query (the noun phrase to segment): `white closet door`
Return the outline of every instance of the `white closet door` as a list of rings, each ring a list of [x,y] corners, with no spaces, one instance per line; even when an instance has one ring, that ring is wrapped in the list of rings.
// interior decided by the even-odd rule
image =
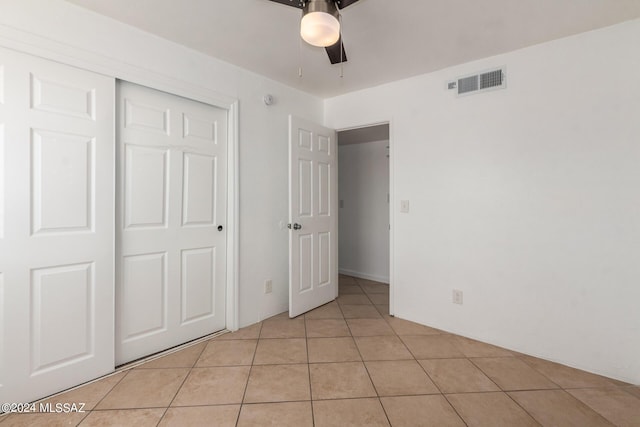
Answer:
[[[227,111],[148,88],[122,82],[118,87],[118,149],[119,187],[117,228],[121,231],[121,239],[118,243],[116,293],[116,363],[122,364],[225,328],[226,234],[226,181]]]
[[[114,257],[113,201],[114,197],[114,79],[0,48],[0,402],[25,402],[46,396],[113,371],[114,365],[114,291],[113,271]]]

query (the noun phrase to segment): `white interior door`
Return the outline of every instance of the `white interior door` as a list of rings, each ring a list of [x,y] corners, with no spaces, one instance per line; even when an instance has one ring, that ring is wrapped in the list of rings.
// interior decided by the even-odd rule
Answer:
[[[0,402],[29,402],[114,371],[113,319],[114,185],[114,108],[115,82],[111,78],[0,48]]]
[[[289,310],[290,317],[294,317],[335,299],[337,295],[338,275],[337,228],[337,205],[338,201],[337,180],[337,144],[335,131],[290,115],[289,128],[289,234],[290,239]]]
[[[225,325],[226,242],[226,205],[227,111],[194,101],[121,81],[118,86],[118,204],[117,227],[119,231],[116,277],[116,363],[121,364],[223,329]]]

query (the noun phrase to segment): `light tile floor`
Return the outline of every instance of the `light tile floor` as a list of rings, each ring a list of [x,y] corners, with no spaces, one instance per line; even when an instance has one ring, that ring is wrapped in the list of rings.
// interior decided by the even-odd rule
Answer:
[[[527,356],[396,318],[388,316],[388,285],[341,275],[339,299],[295,319],[289,319],[285,313],[249,327],[202,342],[50,399],[54,402],[84,402],[89,412],[65,415],[47,414],[11,415],[0,418],[0,427],[27,426],[287,426],[492,426],[640,426],[640,388],[557,364]]]

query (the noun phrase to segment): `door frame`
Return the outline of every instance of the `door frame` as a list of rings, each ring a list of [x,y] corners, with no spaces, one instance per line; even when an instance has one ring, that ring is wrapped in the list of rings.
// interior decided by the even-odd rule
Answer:
[[[395,265],[394,246],[395,224],[395,217],[394,213],[395,199],[394,174],[395,168],[394,143],[393,145],[394,133],[393,119],[389,119],[370,123],[340,128],[335,129],[337,133],[350,130],[359,129],[385,124],[389,126],[389,220],[390,224],[389,245],[389,315],[395,316]],[[340,182],[340,176],[338,173],[338,187]],[[340,161],[338,155],[338,162]]]
[[[95,53],[11,27],[0,24],[0,46],[17,51],[108,76],[204,103],[227,111],[228,128],[227,145],[227,240],[226,244],[227,256],[226,298],[225,311],[226,329],[233,331],[239,328],[239,311],[238,306],[239,290],[239,120],[238,99],[217,92],[205,87],[165,75],[156,71],[124,63],[115,57]],[[113,207],[115,213],[116,202],[114,194]],[[115,179],[116,165],[114,161],[113,170]]]

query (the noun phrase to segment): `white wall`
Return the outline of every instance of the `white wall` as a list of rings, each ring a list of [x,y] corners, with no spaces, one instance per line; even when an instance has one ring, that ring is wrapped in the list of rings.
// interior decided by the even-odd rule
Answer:
[[[118,62],[118,68],[131,75],[150,76],[157,80],[193,93],[210,92],[225,97],[239,100],[240,226],[240,325],[244,326],[286,310],[288,303],[288,232],[279,228],[278,223],[287,220],[287,174],[288,114],[294,112],[299,116],[318,122],[322,120],[323,105],[321,100],[240,68],[209,57],[60,0],[0,0],[0,45],[7,44],[6,35],[15,35],[9,44],[14,48],[16,39],[30,50],[39,50],[45,58],[54,51],[64,54],[71,52],[65,62],[76,64],[79,48],[82,52],[80,56],[95,65],[94,69],[100,72],[101,64],[111,64],[115,58]],[[273,294],[263,295],[263,284],[266,279],[273,279]],[[276,98],[276,104],[270,107],[264,105],[262,99],[267,92]]]
[[[640,192],[640,30],[640,20],[630,22],[327,100],[324,124],[337,129],[391,120],[392,169],[394,173],[394,270],[395,312],[397,316],[616,378],[640,384]],[[458,76],[502,65],[507,67],[508,89],[458,98],[444,89],[447,81]],[[464,291],[464,306],[451,304],[453,288]],[[400,199],[411,200],[410,214],[398,213]]]
[[[639,225],[640,151],[640,49],[640,20],[631,22],[325,101],[325,124],[338,129],[391,120],[395,200],[410,199],[411,214],[394,213],[395,312],[398,316],[640,384],[640,318],[636,304],[640,299]],[[59,0],[0,0],[0,45],[6,44],[3,35],[17,30],[25,46],[47,46],[42,55],[71,44],[97,65],[117,59],[124,69],[148,74],[194,92],[209,91],[240,100],[240,325],[247,325],[287,308],[287,232],[277,226],[287,219],[287,114],[291,112],[314,121],[322,120],[323,101],[242,69],[208,57]],[[508,65],[508,90],[459,98],[442,89],[448,79],[498,65]],[[464,290],[465,305],[456,307],[450,303],[452,287]],[[266,297],[261,293],[264,279],[273,279],[274,293]],[[261,103],[265,92],[274,94],[278,104],[268,108]]]
[[[340,273],[388,283],[389,275],[389,206],[387,197],[389,192],[389,158],[387,157],[389,140],[339,146],[339,197],[341,204],[339,211],[339,265]]]

